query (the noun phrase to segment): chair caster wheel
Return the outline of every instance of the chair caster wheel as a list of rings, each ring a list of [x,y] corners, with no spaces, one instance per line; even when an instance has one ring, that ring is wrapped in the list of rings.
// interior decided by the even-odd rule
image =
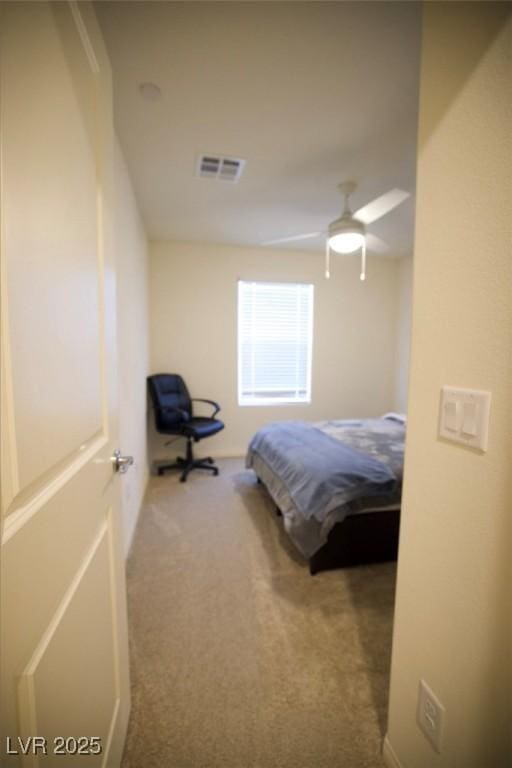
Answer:
[[[162,476],[164,474],[163,471],[164,470],[158,469],[157,471],[157,475],[160,476]]]
[[[214,476],[218,476],[219,472],[219,471],[216,467],[214,471]]]

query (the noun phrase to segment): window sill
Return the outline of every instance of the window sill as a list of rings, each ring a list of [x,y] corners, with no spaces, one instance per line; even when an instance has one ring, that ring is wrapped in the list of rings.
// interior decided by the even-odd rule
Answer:
[[[238,401],[238,405],[241,407],[262,407],[260,406],[274,407],[283,406],[287,407],[294,406],[306,406],[311,405],[311,400],[276,400],[264,399],[266,400]]]

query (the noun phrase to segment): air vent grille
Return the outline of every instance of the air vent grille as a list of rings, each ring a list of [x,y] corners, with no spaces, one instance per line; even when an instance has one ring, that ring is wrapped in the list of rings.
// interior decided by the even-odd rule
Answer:
[[[245,164],[245,160],[238,158],[227,157],[210,154],[199,156],[197,163],[197,175],[202,178],[207,178],[234,183],[238,182],[244,169]]]

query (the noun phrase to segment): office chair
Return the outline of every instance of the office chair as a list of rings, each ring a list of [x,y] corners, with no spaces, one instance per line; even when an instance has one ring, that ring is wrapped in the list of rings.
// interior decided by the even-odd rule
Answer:
[[[185,482],[189,473],[194,469],[204,469],[212,471],[214,475],[218,475],[218,468],[213,465],[213,458],[195,459],[193,455],[193,443],[215,434],[224,428],[223,422],[213,417],[221,410],[219,406],[215,401],[196,398],[191,399],[184,381],[179,374],[155,374],[147,378],[150,396],[155,413],[155,428],[160,434],[183,436],[187,439],[186,458],[178,457],[175,463],[159,464],[157,468],[158,475],[162,475],[168,469],[182,469],[180,481]],[[211,417],[200,417],[193,414],[192,402],[204,402],[213,406],[214,410]]]

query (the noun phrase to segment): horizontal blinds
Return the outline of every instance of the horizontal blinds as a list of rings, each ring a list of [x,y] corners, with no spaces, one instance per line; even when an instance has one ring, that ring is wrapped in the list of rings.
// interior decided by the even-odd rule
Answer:
[[[313,308],[313,286],[308,284],[248,282],[239,281],[238,333],[239,337],[239,402],[248,404],[252,402],[286,401],[291,402],[310,401],[312,328]]]

